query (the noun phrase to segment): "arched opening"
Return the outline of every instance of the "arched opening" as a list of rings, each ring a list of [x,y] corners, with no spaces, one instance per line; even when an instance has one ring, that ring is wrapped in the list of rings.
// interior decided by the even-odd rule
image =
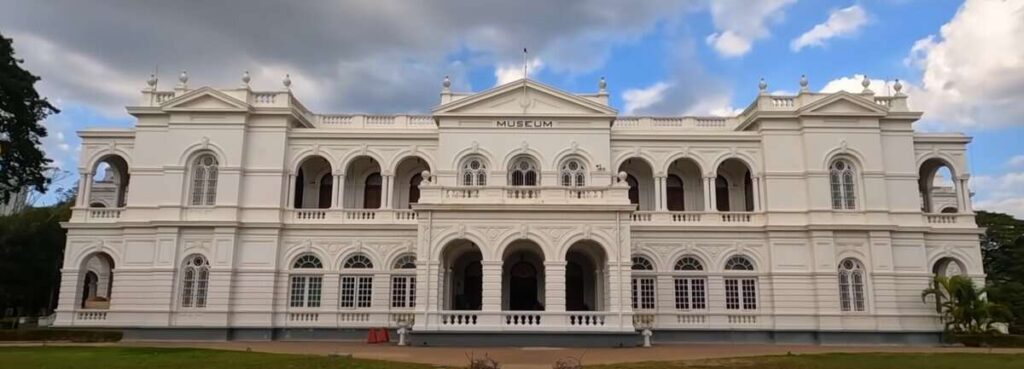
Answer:
[[[510,244],[503,253],[502,285],[503,291],[503,309],[519,311],[541,311],[545,309],[544,290],[545,283],[544,264],[544,255],[542,250],[536,243],[526,240],[518,240]]]
[[[381,175],[381,167],[375,159],[367,156],[363,156],[355,159],[347,166],[346,170],[345,181],[344,208],[380,209],[383,200],[383,178]]]
[[[944,257],[935,262],[932,268],[932,273],[935,275],[945,277],[962,276],[966,276],[965,268],[962,263],[955,259],[950,257]]]
[[[444,298],[443,305],[445,310],[481,310],[482,304],[482,254],[478,246],[470,240],[460,239],[449,242],[442,251],[444,290]]]
[[[459,174],[460,178],[459,183],[464,186],[486,186],[488,182],[487,179],[487,170],[488,166],[486,161],[482,157],[475,155],[466,158],[461,161]]]
[[[743,161],[734,158],[730,158],[721,163],[717,170],[715,185],[715,191],[716,207],[718,211],[754,211],[755,207],[754,200],[754,186],[750,168]]]
[[[566,264],[565,294],[567,311],[603,311],[607,305],[605,301],[606,271],[606,255],[603,248],[595,242],[587,240],[574,243],[567,252],[565,258]]]
[[[562,161],[559,168],[560,185],[564,187],[582,187],[587,185],[587,167],[582,159],[575,157],[571,157]]]
[[[90,255],[84,260],[81,268],[84,272],[80,281],[81,286],[80,290],[82,293],[79,299],[81,308],[90,309],[109,309],[112,295],[114,262],[112,258],[107,254],[102,252],[98,252]]]
[[[630,158],[625,161],[619,166],[618,171],[627,173],[627,183],[629,186],[629,195],[631,203],[638,205],[638,210],[645,211],[655,210],[655,185],[652,169],[645,160],[638,158]]]
[[[115,155],[109,155],[98,161],[94,167],[90,185],[88,198],[86,203],[91,207],[120,208],[126,206],[128,186],[130,179],[129,168],[127,163],[122,157]]]
[[[941,209],[951,208],[955,214],[961,207],[959,196],[960,187],[955,183],[956,179],[950,165],[942,159],[933,158],[925,161],[920,167],[918,185],[921,198],[921,208],[923,212],[930,213],[937,212]]]
[[[522,155],[513,159],[510,163],[508,170],[508,184],[512,186],[537,186],[539,183],[540,169],[535,159],[529,156]]]
[[[704,187],[702,179],[701,169],[694,160],[687,158],[681,158],[672,162],[668,169],[666,180],[666,209],[670,211],[702,211],[705,209],[704,200]]]
[[[431,169],[425,160],[419,157],[408,157],[400,162],[395,171],[395,187],[392,192],[392,198],[395,199],[393,204],[395,209],[407,209],[411,208],[411,204],[417,203],[419,199],[420,193],[419,187],[423,179],[422,173]]]
[[[298,209],[305,208],[330,208],[332,203],[333,187],[334,183],[332,169],[330,164],[326,159],[321,156],[310,156],[302,161],[299,166],[295,180],[294,197],[294,207]]]

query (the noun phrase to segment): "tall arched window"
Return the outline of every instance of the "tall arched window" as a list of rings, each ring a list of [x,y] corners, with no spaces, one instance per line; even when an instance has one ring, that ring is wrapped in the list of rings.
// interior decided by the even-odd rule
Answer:
[[[290,291],[289,306],[299,308],[317,308],[321,306],[321,300],[323,280],[322,271],[322,264],[319,258],[311,254],[304,254],[295,260],[292,265],[292,269],[290,281]]]
[[[406,254],[396,259],[392,267],[391,290],[391,308],[414,308],[416,297],[416,276],[415,278],[416,258],[414,254]]]
[[[716,209],[719,211],[730,211],[730,205],[729,182],[724,176],[718,175],[715,180]]]
[[[730,274],[740,274],[737,276],[727,276],[724,280],[725,285],[726,305],[727,310],[757,310],[757,280],[756,276],[749,275],[755,270],[753,262],[748,258],[744,256],[737,255],[729,258],[725,264],[725,271]]]
[[[676,261],[674,268],[674,272],[675,306],[679,310],[701,310],[706,309],[706,278],[703,265],[697,257],[689,256],[685,256]]]
[[[631,257],[633,274],[631,280],[631,287],[632,307],[636,310],[651,310],[656,308],[656,278],[653,274],[655,268],[651,260],[644,256],[640,255],[635,255]]]
[[[683,180],[677,175],[670,174],[666,178],[666,199],[667,209],[670,211],[683,211],[685,207],[684,188]]]
[[[560,171],[561,185],[567,187],[581,187],[586,185],[586,168],[580,160],[576,159],[570,159],[565,161],[564,161],[560,167]]]
[[[321,177],[319,182],[318,201],[318,207],[322,209],[331,208],[333,185],[333,177],[332,173],[328,172]]]
[[[460,171],[461,184],[464,186],[486,186],[487,182],[487,170],[485,162],[480,157],[471,157],[463,161]]]
[[[841,261],[838,268],[838,276],[841,310],[845,312],[854,311],[865,311],[865,295],[864,291],[865,279],[865,272],[863,266],[858,260],[852,258],[848,258]]]
[[[200,255],[194,255],[187,257],[182,270],[181,295],[181,307],[190,308],[205,308],[207,300],[207,293],[209,282],[209,264],[206,258]]]
[[[838,210],[852,210],[856,209],[855,183],[854,179],[855,171],[854,166],[848,161],[844,159],[834,160],[829,169],[831,190],[832,208]]]
[[[191,205],[198,206],[215,206],[218,176],[218,164],[217,160],[213,155],[207,154],[203,154],[196,158],[193,162],[192,174]]]
[[[523,157],[519,157],[512,161],[508,171],[509,175],[509,184],[513,186],[536,186],[539,181],[539,171],[534,160],[525,156]]]
[[[370,308],[372,303],[372,290],[373,278],[372,274],[367,274],[360,270],[368,270],[373,268],[373,263],[369,258],[361,254],[357,254],[350,257],[343,262],[342,267],[343,274],[340,277],[341,290],[340,293],[340,307],[345,308]]]
[[[374,173],[368,175],[364,183],[364,194],[363,209],[379,209],[381,204],[382,182],[382,178],[380,173]]]

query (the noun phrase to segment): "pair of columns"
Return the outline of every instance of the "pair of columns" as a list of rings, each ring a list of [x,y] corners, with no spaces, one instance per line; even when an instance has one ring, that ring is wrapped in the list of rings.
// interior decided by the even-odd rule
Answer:
[[[717,212],[717,191],[715,183],[717,177],[711,176],[702,177],[704,211],[709,212]],[[655,211],[667,211],[667,187],[666,180],[667,176],[655,176]],[[762,208],[760,197],[760,177],[751,177],[752,183],[752,194],[754,207],[753,211],[760,211]]]
[[[389,209],[393,208],[394,202],[393,190],[394,186],[394,175],[382,173],[380,209]],[[345,193],[345,175],[340,173],[333,174],[333,179],[331,208],[336,209],[344,209],[344,204],[343,196]],[[296,180],[297,174],[289,174],[287,207],[291,207],[295,204]]]

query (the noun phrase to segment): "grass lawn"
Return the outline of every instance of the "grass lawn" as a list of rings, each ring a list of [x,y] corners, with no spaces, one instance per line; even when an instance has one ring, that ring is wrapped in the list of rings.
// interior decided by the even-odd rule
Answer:
[[[825,369],[911,369],[917,368],[936,369],[1001,369],[1024,368],[1024,354],[978,354],[956,353],[927,354],[913,353],[905,354],[883,353],[860,353],[858,354],[815,354],[755,357],[749,358],[723,359],[675,362],[650,362],[586,367],[594,369],[668,369],[676,368],[699,369]]]
[[[0,347],[0,369],[125,369],[132,368],[153,369],[178,368],[201,369],[223,369],[242,368],[265,369],[389,368],[394,369],[425,369],[437,366],[321,356],[278,354],[181,348],[91,347],[51,347]],[[1024,354],[967,354],[963,353],[907,354],[880,353],[876,354],[815,354],[673,362],[650,362],[586,367],[594,369],[660,369],[664,368],[711,369],[821,369],[911,369],[915,368],[938,369],[1001,369],[1024,368]]]
[[[0,368],[5,369],[174,369],[182,368],[195,369],[232,369],[236,368],[257,369],[338,369],[342,368],[375,369],[416,369],[437,368],[430,365],[398,363],[382,361],[321,356],[280,354],[181,348],[87,347],[54,347],[0,347]]]

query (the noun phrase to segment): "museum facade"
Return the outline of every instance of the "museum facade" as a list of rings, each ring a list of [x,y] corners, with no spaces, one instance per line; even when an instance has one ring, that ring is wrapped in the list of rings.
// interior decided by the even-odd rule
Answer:
[[[979,234],[970,202],[965,135],[914,132],[912,125],[922,114],[909,110],[899,85],[892,97],[863,92],[814,93],[803,79],[798,95],[770,95],[763,80],[757,98],[738,115],[726,117],[669,117],[621,116],[610,106],[603,78],[596,93],[574,94],[526,78],[477,93],[452,92],[446,77],[438,104],[429,115],[319,114],[306,109],[290,91],[290,79],[277,91],[253,91],[246,77],[237,88],[190,88],[184,72],[174,90],[159,90],[153,77],[138,104],[126,108],[137,119],[134,128],[81,130],[79,199],[70,218],[56,321],[57,326],[120,328],[150,337],[242,339],[339,338],[368,328],[409,326],[423,340],[457,337],[632,336],[645,327],[668,340],[756,340],[909,342],[934,337],[943,328],[933,303],[920,298],[934,274],[962,274],[983,281]]]

